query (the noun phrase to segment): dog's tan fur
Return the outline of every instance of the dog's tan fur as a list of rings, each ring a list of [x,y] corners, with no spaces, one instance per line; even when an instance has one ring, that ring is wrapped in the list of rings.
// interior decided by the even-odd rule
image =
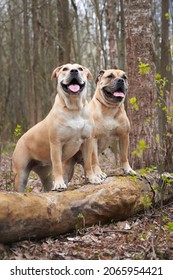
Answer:
[[[89,104],[92,115],[94,122],[94,136],[92,140],[92,152],[88,151],[91,155],[90,163],[92,164],[88,168],[88,173],[92,174],[89,179],[95,181],[97,177],[101,180],[106,178],[106,174],[102,172],[99,166],[99,161],[98,157],[99,153],[106,149],[107,147],[111,147],[115,141],[115,137],[119,139],[120,156],[123,168],[126,173],[136,173],[132,169],[129,164],[128,157],[129,135],[130,129],[130,125],[129,120],[126,114],[124,106],[124,101],[128,86],[126,74],[120,70],[111,69],[107,70],[101,70],[99,75],[97,79],[97,87],[94,95],[92,99]],[[107,98],[104,93],[105,88],[111,91],[110,95],[122,95],[124,94],[124,98],[113,96]],[[124,92],[119,93],[113,92],[116,91],[117,82],[120,84]]]
[[[57,93],[53,107],[46,118],[27,131],[19,140],[14,151],[12,161],[15,178],[15,190],[19,192],[24,192],[29,174],[32,169],[39,175],[44,187],[45,191],[54,190],[60,191],[66,189],[68,181],[71,176],[68,171],[71,158],[81,149],[83,153],[84,164],[87,156],[85,142],[92,136],[93,124],[88,104],[86,100],[87,85],[87,80],[92,78],[90,71],[86,68],[77,64],[68,64],[56,68],[52,74],[52,79],[57,77]],[[63,86],[66,86],[70,80],[71,76],[78,78],[82,88],[81,92],[73,92],[67,93]],[[73,81],[73,88],[75,87]]]

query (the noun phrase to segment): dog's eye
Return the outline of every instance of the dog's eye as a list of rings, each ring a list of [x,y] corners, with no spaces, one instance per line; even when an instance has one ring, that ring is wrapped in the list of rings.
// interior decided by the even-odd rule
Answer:
[[[61,70],[63,71],[67,71],[68,69],[69,68],[65,67]]]
[[[83,71],[83,68],[81,67],[78,68],[79,71]]]
[[[122,79],[127,80],[127,76],[124,74],[123,73]]]
[[[110,79],[115,77],[113,73],[111,73],[111,74],[106,77],[109,78],[110,78]]]

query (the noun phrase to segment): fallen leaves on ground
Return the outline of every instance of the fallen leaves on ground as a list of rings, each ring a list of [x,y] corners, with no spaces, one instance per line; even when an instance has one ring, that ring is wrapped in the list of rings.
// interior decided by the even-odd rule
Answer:
[[[0,244],[0,259],[21,260],[21,259],[34,260],[44,259],[53,260],[66,260],[79,259],[83,260],[90,259],[119,259],[117,260],[130,259],[146,259],[150,260],[157,259],[173,259],[173,231],[171,225],[173,222],[173,202],[171,202],[160,209],[160,207],[146,210],[146,212],[124,221],[120,221],[116,223],[113,221],[109,224],[104,225],[98,224],[91,227],[78,230],[75,232],[62,235],[52,238],[30,241],[32,240],[23,241],[7,245]],[[13,190],[11,171],[11,163],[9,155],[1,155],[0,184],[0,191],[9,191]],[[41,185],[39,179],[32,173],[28,183],[33,191],[41,191]],[[109,155],[109,158],[103,158],[102,167],[104,171],[109,170],[109,173],[114,172],[114,168],[112,156]],[[82,168],[77,165],[75,172],[74,178],[71,184],[82,184]]]

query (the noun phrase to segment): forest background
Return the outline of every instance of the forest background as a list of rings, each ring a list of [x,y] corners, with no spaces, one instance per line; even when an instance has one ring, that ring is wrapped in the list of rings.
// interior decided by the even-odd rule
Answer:
[[[56,92],[56,82],[50,81],[51,74],[55,67],[69,62],[82,64],[89,68],[95,79],[101,69],[117,67],[126,71],[128,76],[129,86],[126,107],[131,124],[130,145],[130,162],[134,168],[156,167],[161,171],[173,172],[173,83],[173,34],[173,0],[104,0],[75,0],[0,0],[0,63],[1,67],[0,76],[0,151],[2,152],[8,145],[29,128],[46,116],[52,105]],[[88,100],[92,97],[96,86],[94,80],[89,86]]]

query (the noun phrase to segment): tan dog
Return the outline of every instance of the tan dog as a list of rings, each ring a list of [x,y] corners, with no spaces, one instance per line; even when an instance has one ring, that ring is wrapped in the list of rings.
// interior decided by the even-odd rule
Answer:
[[[99,164],[99,153],[107,148],[112,146],[117,138],[119,139],[120,156],[123,168],[126,173],[136,173],[130,166],[128,160],[128,152],[129,140],[130,124],[124,108],[124,102],[128,86],[126,73],[120,70],[111,69],[107,70],[101,70],[99,75],[97,79],[97,87],[94,95],[92,99],[89,104],[92,116],[94,123],[94,127],[93,136],[87,144],[87,156],[85,155],[88,161],[82,162],[82,154],[80,151],[74,156],[70,165],[67,173],[72,175],[73,173],[74,166],[76,162],[81,163],[84,167],[86,177],[89,182],[95,184],[100,184],[107,177],[106,174],[101,171]]]
[[[99,162],[98,157],[99,153],[106,149],[107,147],[111,147],[115,141],[115,137],[119,139],[120,156],[123,168],[126,173],[137,173],[133,171],[129,164],[128,157],[129,136],[130,128],[130,124],[124,108],[124,102],[128,86],[126,73],[120,70],[110,69],[108,70],[101,70],[99,75],[97,79],[97,87],[94,95],[92,99],[89,104],[92,115],[94,122],[94,137],[92,141],[92,156],[90,170],[92,169],[94,174],[93,179],[97,177],[101,180],[106,178],[106,174],[102,172],[99,166]]]
[[[14,151],[12,161],[15,178],[15,190],[24,193],[30,171],[33,170],[38,174],[43,184],[45,192],[51,190],[60,191],[65,190],[68,182],[71,177],[68,172],[70,160],[80,149],[84,151],[83,158],[85,163],[87,157],[85,143],[91,136],[93,129],[93,125],[88,104],[86,100],[87,86],[87,79],[90,80],[92,76],[88,69],[78,64],[66,64],[55,69],[52,74],[52,79],[57,78],[57,93],[53,107],[46,118],[27,131],[19,140]]]

